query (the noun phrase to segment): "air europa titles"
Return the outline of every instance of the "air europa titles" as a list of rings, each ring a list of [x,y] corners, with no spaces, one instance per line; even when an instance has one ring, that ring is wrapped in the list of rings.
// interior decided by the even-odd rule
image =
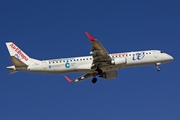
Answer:
[[[26,61],[28,61],[28,59],[20,49],[14,44],[10,44],[10,47],[16,52],[17,52],[18,55],[20,55],[20,57]]]

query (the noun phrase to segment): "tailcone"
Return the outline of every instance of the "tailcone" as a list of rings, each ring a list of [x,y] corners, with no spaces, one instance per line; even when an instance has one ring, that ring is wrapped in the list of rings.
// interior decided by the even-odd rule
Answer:
[[[7,66],[6,68],[9,70],[16,70],[15,66]]]

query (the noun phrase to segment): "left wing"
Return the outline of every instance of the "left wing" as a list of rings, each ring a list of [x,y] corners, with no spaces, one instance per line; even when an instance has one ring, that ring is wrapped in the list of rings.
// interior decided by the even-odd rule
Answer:
[[[64,76],[67,81],[70,82],[79,82],[84,80],[93,76],[93,74],[92,73],[89,73],[85,74],[81,76],[80,77],[75,79],[76,80],[71,80],[68,76]]]

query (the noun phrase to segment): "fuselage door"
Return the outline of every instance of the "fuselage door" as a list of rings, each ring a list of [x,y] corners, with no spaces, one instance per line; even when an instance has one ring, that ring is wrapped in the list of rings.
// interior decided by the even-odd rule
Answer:
[[[155,58],[157,58],[158,55],[157,51],[154,51],[153,53]]]
[[[47,66],[46,61],[42,61],[42,65],[45,70]]]

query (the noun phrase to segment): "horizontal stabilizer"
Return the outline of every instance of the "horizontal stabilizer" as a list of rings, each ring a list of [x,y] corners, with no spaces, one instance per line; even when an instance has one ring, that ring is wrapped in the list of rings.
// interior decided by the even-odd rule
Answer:
[[[14,56],[10,56],[11,59],[15,67],[27,67],[29,65],[27,65],[18,59]]]
[[[18,71],[13,70],[11,71],[9,71],[8,74],[12,74]]]

